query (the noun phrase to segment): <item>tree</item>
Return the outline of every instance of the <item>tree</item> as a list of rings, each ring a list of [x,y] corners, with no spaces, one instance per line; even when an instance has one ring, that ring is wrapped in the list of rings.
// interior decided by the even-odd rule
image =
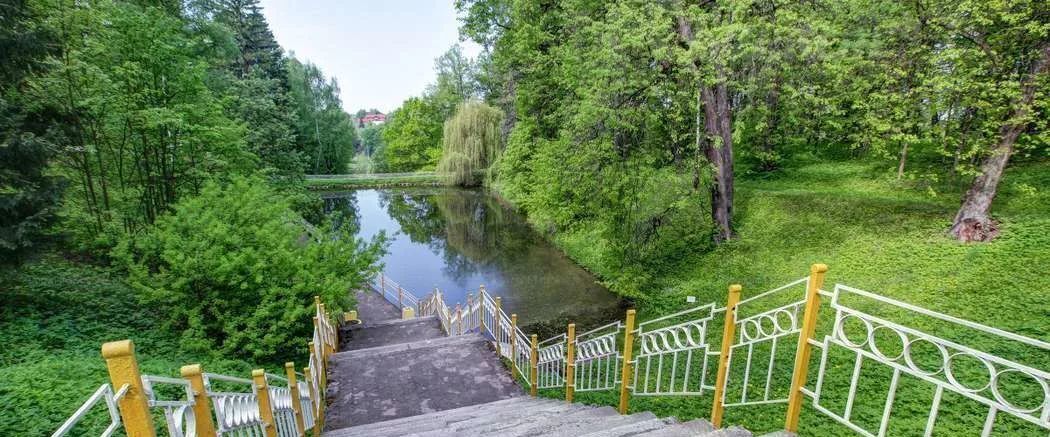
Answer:
[[[442,119],[438,108],[424,98],[412,97],[405,101],[402,106],[390,114],[383,129],[383,141],[385,146],[377,162],[383,171],[398,172],[408,172],[435,168],[441,153]]]
[[[380,153],[384,146],[383,141],[383,129],[384,125],[380,124],[372,124],[364,127],[360,129],[361,146],[361,152],[371,156],[375,154]]]
[[[225,115],[219,98],[204,84],[209,66],[194,49],[204,41],[186,30],[184,21],[167,10],[124,3],[104,2],[90,5],[41,5],[42,25],[56,34],[61,50],[44,60],[45,70],[27,80],[24,102],[28,111],[52,111],[62,120],[47,127],[56,135],[62,135],[62,149],[56,152],[57,169],[74,181],[64,202],[63,215],[76,244],[83,248],[109,248],[122,234],[135,232],[151,224],[183,195],[196,192],[209,178],[227,176],[250,170],[255,158],[245,150],[243,128]]]
[[[436,60],[434,68],[437,76],[436,82],[428,90],[427,97],[438,108],[442,121],[452,116],[462,102],[475,97],[478,91],[477,74],[477,65],[474,61],[463,54],[460,44],[455,44]]]
[[[308,160],[297,142],[296,133],[297,122],[292,100],[288,68],[285,64],[283,51],[275,39],[257,0],[204,0],[201,7],[214,16],[215,21],[229,29],[237,50],[234,56],[227,60],[229,72],[234,76],[229,82],[228,91],[232,97],[227,107],[230,114],[246,123],[247,145],[260,159],[260,168],[278,177],[296,179],[301,177]]]
[[[33,25],[34,13],[22,0],[0,4],[0,263],[17,263],[40,242],[46,229],[54,219],[61,192],[61,183],[56,176],[48,174],[48,166],[56,148],[52,143],[54,136],[49,134],[48,128],[58,114],[49,110],[27,111],[21,90],[25,85],[25,78],[53,48],[53,35],[38,26]]]
[[[990,4],[977,1],[965,1],[960,4],[956,2],[936,2],[932,20],[934,25],[946,32],[945,57],[952,61],[953,72],[983,91],[977,101],[991,116],[986,118],[984,140],[991,144],[982,151],[980,169],[965,194],[949,233],[961,241],[986,241],[998,235],[997,225],[990,216],[991,207],[1005,169],[1023,134],[1037,126],[1042,133],[1048,126],[1046,114],[1039,115],[1035,108],[1047,108],[1047,79],[1050,68],[1050,22],[1045,5],[1038,2],[1003,2]]]
[[[448,185],[472,186],[479,182],[475,176],[476,172],[487,169],[498,157],[502,149],[502,136],[500,131],[503,115],[499,110],[480,102],[474,101],[461,104],[453,117],[444,123],[442,156],[437,168],[437,170]]]
[[[340,91],[338,83],[334,79],[328,80],[317,66],[311,63],[302,63],[293,57],[288,60],[288,69],[290,74],[291,94],[298,121],[297,125],[299,148],[304,151],[309,172],[313,174],[337,174],[346,172],[354,151],[354,145],[357,141],[357,133],[351,116],[344,111],[339,95]]]

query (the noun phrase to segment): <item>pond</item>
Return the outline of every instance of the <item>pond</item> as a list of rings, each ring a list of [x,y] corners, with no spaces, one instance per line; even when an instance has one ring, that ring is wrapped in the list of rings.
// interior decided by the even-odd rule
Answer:
[[[468,293],[475,293],[482,283],[492,295],[500,296],[506,313],[518,313],[519,323],[539,331],[560,331],[568,321],[575,321],[582,328],[615,318],[621,311],[623,303],[591,274],[577,265],[530,227],[523,217],[485,191],[432,187],[426,188],[369,189],[324,194],[326,211],[342,210],[358,223],[358,236],[369,238],[384,230],[389,240],[388,254],[383,258],[384,273],[420,298],[438,287],[444,294],[447,304],[465,303]]]

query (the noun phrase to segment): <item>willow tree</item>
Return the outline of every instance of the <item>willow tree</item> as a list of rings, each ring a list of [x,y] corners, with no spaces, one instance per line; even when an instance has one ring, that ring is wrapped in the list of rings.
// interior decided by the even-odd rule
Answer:
[[[501,137],[501,127],[503,112],[479,101],[469,101],[461,104],[454,115],[444,123],[443,146],[442,156],[437,169],[446,184],[453,185],[470,186],[479,183],[476,173],[489,167],[496,159],[502,150]]]

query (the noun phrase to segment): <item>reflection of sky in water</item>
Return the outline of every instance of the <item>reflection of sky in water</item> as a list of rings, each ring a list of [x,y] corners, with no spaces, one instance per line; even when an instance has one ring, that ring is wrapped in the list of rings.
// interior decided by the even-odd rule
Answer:
[[[420,297],[428,293],[436,286],[444,291],[450,304],[457,301],[465,302],[466,290],[471,289],[475,294],[479,284],[485,284],[488,289],[498,294],[503,287],[500,271],[490,269],[486,274],[452,275],[447,272],[445,260],[441,252],[443,248],[412,241],[408,235],[401,231],[401,227],[395,219],[388,215],[385,207],[381,205],[379,192],[375,190],[357,191],[357,203],[361,221],[361,229],[358,234],[369,239],[384,229],[389,239],[388,253],[383,259],[386,274]]]
[[[542,239],[519,216],[478,191],[431,188],[387,190],[361,190],[350,193],[333,193],[325,197],[357,198],[349,205],[355,206],[360,226],[359,236],[369,238],[385,230],[389,241],[388,253],[383,259],[386,274],[420,297],[437,287],[444,293],[449,304],[465,303],[468,291],[476,294],[478,284],[484,284],[493,295],[501,296],[508,313],[518,312],[522,322],[544,320],[577,312],[580,306],[609,308],[617,305],[617,300],[608,290],[596,283],[596,279]]]

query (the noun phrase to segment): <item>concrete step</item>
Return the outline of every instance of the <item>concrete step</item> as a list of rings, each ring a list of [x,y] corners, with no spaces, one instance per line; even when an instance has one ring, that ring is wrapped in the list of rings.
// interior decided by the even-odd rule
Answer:
[[[327,396],[330,403],[326,413],[325,429],[337,429],[487,403],[525,394],[483,339],[477,335],[463,335],[349,351],[331,355]]]
[[[678,423],[672,418],[662,419],[653,417],[648,419],[643,419],[632,423],[628,423],[615,426],[602,430],[583,434],[576,434],[591,437],[612,437],[633,436],[652,431],[666,428]],[[643,416],[643,414],[635,414],[626,417],[639,416]]]
[[[751,437],[751,433],[741,428],[729,428],[717,430],[706,420],[701,419],[680,423],[673,418],[659,418],[648,412],[620,416],[613,407],[595,407],[578,404],[570,404],[557,400],[522,396],[513,398],[381,422],[377,422],[327,431],[322,437],[446,437],[463,436],[524,437],[529,436],[578,437]]]
[[[714,426],[706,420],[702,419],[697,419],[688,422],[678,423],[662,428],[638,434],[638,437],[691,437],[700,436],[715,431]]]
[[[410,350],[414,350],[432,348],[453,348],[465,343],[477,343],[488,344],[479,335],[464,335],[463,336],[447,337],[443,336],[416,341],[377,346],[363,349],[353,349],[340,352],[331,355],[329,359],[333,362],[354,360],[362,356],[377,356],[392,353],[398,353]]]
[[[349,351],[414,342],[430,339],[444,338],[446,334],[441,330],[440,323],[436,317],[423,317],[409,320],[390,320],[361,325],[355,325],[342,329],[340,334],[340,351]]]
[[[402,435],[417,437],[441,437],[459,435],[497,435],[505,437],[515,435],[506,431],[527,421],[540,422],[552,420],[557,417],[585,412],[588,408],[555,401],[546,401],[523,408],[519,407],[504,408],[468,420],[456,421],[441,420],[445,426],[437,426],[422,430],[418,428],[407,430]]]
[[[429,432],[457,425],[464,426],[471,423],[483,423],[495,417],[504,415],[506,411],[517,411],[523,414],[532,414],[542,411],[570,408],[567,404],[547,399],[521,396],[503,400],[392,420],[361,425],[325,432],[323,437],[353,437],[357,436],[386,437],[403,436]]]
[[[609,429],[651,420],[656,419],[655,415],[649,412],[629,415],[621,415],[612,407],[589,407],[596,410],[599,414],[594,415],[587,419],[578,421],[569,420],[551,428],[538,435],[565,437],[576,437],[596,430]]]

